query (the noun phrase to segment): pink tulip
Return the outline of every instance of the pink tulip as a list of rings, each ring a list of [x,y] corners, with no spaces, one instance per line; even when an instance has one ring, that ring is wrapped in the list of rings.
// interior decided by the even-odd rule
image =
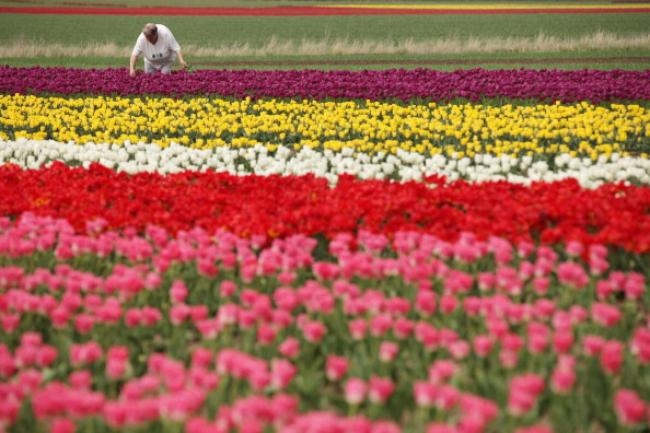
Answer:
[[[580,305],[572,305],[569,310],[569,313],[571,317],[573,323],[581,323],[585,321],[588,317],[588,312],[585,308]]]
[[[494,339],[488,335],[478,335],[473,338],[472,345],[475,354],[480,357],[484,357],[488,356],[492,349],[494,345]]]
[[[75,424],[72,420],[65,418],[58,418],[53,421],[49,431],[52,433],[74,433],[76,428]]]
[[[470,354],[471,350],[471,346],[467,341],[463,340],[458,340],[447,344],[446,348],[453,359],[457,360],[461,360],[466,358]]]
[[[381,362],[388,363],[393,362],[399,352],[399,345],[393,342],[385,341],[380,344],[379,351],[379,358]]]
[[[614,408],[619,421],[622,425],[631,427],[646,421],[646,405],[645,403],[634,390],[626,389],[619,389],[614,396]]]
[[[216,265],[213,258],[208,257],[198,257],[196,264],[198,273],[203,276],[210,278],[214,278],[218,275],[219,269]]]
[[[86,334],[90,332],[93,328],[95,323],[95,318],[87,314],[79,314],[75,317],[74,324],[75,328],[78,332],[82,334]]]
[[[299,401],[297,397],[289,394],[277,393],[272,399],[272,410],[275,421],[279,423],[285,423],[290,422],[294,418],[299,406]]]
[[[426,433],[459,433],[459,430],[454,426],[438,422],[428,423],[426,430]]]
[[[623,363],[623,351],[624,347],[622,343],[616,340],[610,340],[605,343],[600,354],[600,362],[603,369],[606,372],[610,374],[614,374],[618,373]]]
[[[171,306],[169,312],[169,316],[170,322],[174,325],[180,325],[186,321],[190,318],[191,307],[189,305],[182,303],[178,303]]]
[[[348,322],[348,329],[353,340],[360,340],[364,338],[366,334],[367,328],[367,323],[365,319],[358,318],[360,319],[355,319]]]
[[[274,359],[271,363],[271,386],[277,390],[281,390],[287,387],[291,382],[296,375],[297,369],[291,362],[285,359]]]
[[[170,358],[166,358],[160,367],[160,374],[165,387],[172,392],[178,392],[185,388],[188,376],[188,373],[182,363],[176,360]]]
[[[269,345],[273,343],[277,335],[277,331],[275,327],[267,323],[261,323],[258,327],[256,333],[257,343],[265,346]]]
[[[495,419],[499,412],[499,408],[493,401],[468,393],[460,393],[458,404],[461,410],[461,418],[459,422],[459,427],[473,427],[467,431],[482,431],[491,422]]]
[[[338,265],[334,263],[326,262],[317,262],[312,265],[312,270],[317,278],[321,280],[331,280],[337,277],[339,272]]]
[[[615,325],[620,319],[622,315],[620,311],[615,307],[609,304],[601,303],[594,303],[591,307],[591,316],[594,321],[602,326],[611,327]]]
[[[509,391],[507,406],[508,413],[514,416],[521,416],[527,413],[532,410],[537,400],[537,396],[533,394],[516,388]]]
[[[110,426],[114,428],[121,428],[125,427],[128,416],[129,407],[125,403],[121,402],[108,402],[105,406],[103,412],[104,419],[106,423]]]
[[[202,347],[198,347],[192,351],[191,356],[191,365],[194,367],[201,367],[206,369],[210,367],[213,361],[213,355],[212,351],[206,348]]]
[[[344,395],[346,402],[350,405],[357,405],[364,401],[368,389],[368,385],[363,380],[359,378],[354,377],[349,379],[346,382],[344,386]]]
[[[20,391],[22,395],[29,395],[38,389],[41,383],[43,378],[41,372],[37,371],[33,369],[24,370],[19,373],[17,379],[17,387]]]
[[[185,284],[182,280],[176,280],[172,282],[170,289],[170,298],[173,303],[177,304],[184,303],[189,293],[188,289]]]
[[[273,294],[273,299],[277,307],[287,311],[291,311],[295,309],[301,303],[296,292],[294,289],[286,287],[279,287]]]
[[[162,320],[162,313],[157,308],[145,306],[141,310],[141,325],[150,327],[153,326]]]
[[[388,314],[379,314],[379,315],[372,317],[369,324],[370,334],[375,337],[381,337],[391,330],[393,326],[393,322],[392,317]]]
[[[15,365],[18,367],[28,367],[36,364],[36,360],[40,347],[35,345],[29,344],[21,344],[16,350],[14,358]]]
[[[549,341],[549,335],[550,333],[546,325],[536,322],[530,322],[527,327],[528,348],[531,353],[536,354],[543,352],[547,348]]]
[[[71,373],[68,378],[68,382],[70,386],[76,389],[81,389],[90,390],[93,380],[91,372],[87,370],[79,370]]]
[[[455,362],[448,360],[437,360],[429,367],[428,372],[428,379],[430,383],[437,384],[442,384],[448,382],[457,372],[459,368]]]
[[[395,388],[395,384],[388,378],[379,377],[374,375],[370,377],[368,384],[368,397],[370,401],[374,403],[383,404],[392,394]]]
[[[533,279],[532,284],[534,292],[539,295],[542,296],[547,295],[550,284],[550,279],[544,276],[540,276]]]
[[[500,339],[507,335],[509,331],[509,326],[507,322],[501,318],[488,316],[486,319],[486,326],[488,330],[489,335],[497,339]]]
[[[236,292],[237,288],[237,287],[236,283],[231,280],[224,280],[220,283],[219,288],[219,292],[221,297],[223,298],[227,298],[231,296]]]
[[[550,427],[546,425],[540,424],[542,425],[536,425],[525,427],[521,427],[515,430],[515,433],[554,433],[554,430]]]
[[[131,328],[136,327],[140,325],[142,321],[142,311],[136,308],[132,308],[127,310],[124,316],[124,322],[126,326]]]
[[[613,294],[617,292],[618,290],[611,281],[607,280],[600,280],[596,282],[596,295],[599,300],[605,300]]]
[[[106,324],[113,324],[117,323],[120,319],[122,315],[121,306],[118,300],[113,298],[110,298],[105,301],[105,303],[96,310],[96,316],[99,321]]]
[[[123,377],[126,373],[129,353],[128,352],[128,348],[124,346],[113,346],[108,349],[106,365],[106,375],[111,379],[117,379]]]
[[[428,381],[416,381],[413,385],[413,394],[415,402],[418,407],[432,407],[437,397],[439,390],[439,386],[435,384]]]
[[[327,329],[324,324],[318,321],[314,320],[308,320],[302,327],[303,336],[304,336],[306,340],[312,343],[318,343],[323,337],[327,331]]]
[[[498,264],[504,264],[508,263],[512,260],[513,254],[513,247],[509,242],[504,239],[492,236],[488,240],[488,250],[492,252]]]
[[[257,321],[259,322],[263,321],[267,322],[271,321],[273,308],[271,298],[266,295],[261,295],[254,299],[250,306],[250,311],[257,317]]]
[[[213,423],[201,417],[192,417],[186,421],[184,428],[185,433],[226,433],[220,429]]]
[[[284,356],[293,359],[299,354],[300,350],[300,344],[297,339],[292,337],[287,337],[278,347],[278,352]]]
[[[68,323],[72,316],[72,314],[67,308],[62,306],[58,306],[51,311],[49,315],[52,324],[55,328],[59,328],[64,327]]]
[[[380,420],[373,423],[370,433],[400,433],[401,431],[400,427],[396,423],[389,421],[384,421]]]
[[[220,326],[227,326],[236,324],[238,320],[240,309],[238,305],[230,303],[220,305],[217,315],[218,321]]]
[[[545,387],[544,380],[542,377],[534,374],[524,374],[519,376],[515,376],[511,381],[509,385],[508,404],[508,412],[514,416],[520,416],[526,414],[532,409],[536,402],[538,397]]]
[[[557,274],[560,283],[578,289],[585,287],[589,281],[589,278],[582,266],[574,262],[562,262],[557,267]]]
[[[438,346],[439,342],[439,333],[437,329],[428,323],[421,321],[415,324],[414,332],[416,340],[420,342],[427,350],[433,350]]]
[[[517,352],[523,347],[524,343],[523,339],[518,335],[513,333],[509,333],[503,336],[502,336],[500,340],[502,349],[508,351]]]
[[[555,393],[564,394],[571,392],[576,381],[576,373],[571,369],[566,369],[556,368],[553,372],[551,376],[551,387]]]
[[[189,418],[192,414],[196,412],[203,406],[206,396],[204,392],[195,389],[193,390],[186,390],[171,394],[162,396],[159,400],[159,408],[161,417],[176,421],[183,421]]]
[[[195,305],[190,306],[189,316],[191,321],[195,323],[204,320],[208,317],[209,311],[207,306],[203,304]]]
[[[646,290],[646,286],[645,277],[642,273],[632,272],[627,275],[626,281],[623,286],[624,291],[627,299],[632,300],[640,300],[644,295]]]
[[[241,329],[249,329],[253,328],[256,324],[258,320],[257,315],[253,311],[240,308],[238,311],[238,319],[237,323]]]
[[[557,331],[553,337],[553,346],[554,350],[558,353],[566,353],[570,351],[573,345],[574,341],[573,333],[569,331]]]
[[[472,288],[474,281],[473,277],[471,275],[461,271],[455,270],[451,270],[444,282],[444,286],[445,292],[452,294],[462,293],[466,293]]]
[[[348,368],[348,361],[345,357],[334,355],[328,355],[326,361],[325,369],[325,373],[327,378],[332,381],[336,381],[340,380],[344,377],[347,372]]]
[[[479,289],[483,292],[491,291],[494,287],[496,282],[496,277],[494,273],[488,272],[482,272],[478,274],[478,285]]]
[[[72,365],[76,366],[88,364],[91,364],[99,360],[103,355],[101,346],[95,341],[91,341],[85,344],[72,344],[70,347],[70,351],[69,355]]]
[[[635,355],[641,364],[646,365],[650,363],[650,328],[644,328],[640,327],[635,330],[632,336],[630,343],[630,352]]]
[[[436,301],[436,296],[435,292],[431,291],[418,291],[415,301],[415,309],[423,315],[427,316],[431,315],[435,313],[437,304]]]
[[[445,294],[440,299],[440,303],[439,307],[441,313],[446,315],[450,314],[454,312],[458,306],[457,300],[455,296],[450,294]]]
[[[516,269],[508,266],[501,266],[496,270],[495,277],[496,275],[495,287],[501,291],[513,295],[518,295],[522,293],[523,287],[523,281],[520,277]]]
[[[396,339],[406,339],[413,333],[414,325],[412,321],[403,317],[398,317],[393,323],[393,328],[392,332]]]
[[[603,337],[595,335],[588,335],[583,338],[583,350],[587,356],[598,356],[601,352],[604,345],[606,341]]]
[[[57,350],[53,346],[47,345],[43,345],[37,348],[35,360],[35,364],[40,367],[47,367],[53,364],[56,359],[58,355]]]
[[[574,241],[571,241],[567,242],[565,247],[565,251],[569,257],[570,256],[576,258],[581,256],[585,250],[584,246],[580,242]]]
[[[573,332],[574,320],[569,312],[564,311],[560,310],[554,313],[552,317],[552,326],[559,332]]]

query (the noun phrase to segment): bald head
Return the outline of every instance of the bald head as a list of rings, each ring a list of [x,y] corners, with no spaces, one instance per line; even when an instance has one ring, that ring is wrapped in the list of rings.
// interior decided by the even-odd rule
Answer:
[[[155,24],[151,23],[146,23],[142,31],[145,36],[150,37],[156,35],[157,35],[157,27]]]

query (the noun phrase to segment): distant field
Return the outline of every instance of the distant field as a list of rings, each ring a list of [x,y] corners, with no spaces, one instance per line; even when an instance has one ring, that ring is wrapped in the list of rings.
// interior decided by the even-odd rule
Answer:
[[[131,47],[145,21],[163,22],[172,29],[184,49],[189,62],[199,68],[280,68],[303,67],[334,68],[372,68],[428,66],[443,69],[463,67],[516,67],[519,63],[529,67],[650,69],[650,13],[507,14],[467,15],[270,16],[265,17],[245,16],[97,16],[6,14],[0,14],[0,63],[18,66],[37,65],[91,67],[125,67]],[[219,1],[220,6],[274,6],[326,4],[326,2],[264,1]],[[62,2],[46,0],[19,3],[0,0],[0,6],[56,5]],[[74,3],[99,6],[121,6],[127,2],[106,0]],[[195,0],[183,2],[183,6],[214,6],[214,2]],[[534,5],[584,5],[584,3],[550,1]],[[160,0],[155,3],[160,6],[180,6],[179,2]],[[129,1],[129,7],[144,6],[144,1]],[[427,6],[434,3],[421,1],[409,5]],[[485,5],[485,3],[463,2],[458,5]],[[366,4],[370,2],[356,1],[339,3]],[[516,2],[519,6],[534,3]],[[596,5],[612,3],[589,2]]]

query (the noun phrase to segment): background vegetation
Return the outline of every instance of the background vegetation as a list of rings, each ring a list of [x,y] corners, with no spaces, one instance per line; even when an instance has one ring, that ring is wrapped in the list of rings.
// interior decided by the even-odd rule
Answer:
[[[131,48],[143,24],[148,21],[164,23],[170,27],[183,47],[188,60],[195,68],[320,68],[353,69],[426,66],[441,69],[478,67],[495,68],[529,67],[650,69],[650,13],[572,14],[412,15],[378,16],[163,16],[155,14],[155,6],[181,6],[181,1],[157,0],[154,5],[138,0],[128,2],[128,7],[151,5],[153,14],[146,16],[105,16],[0,14],[0,64],[19,66],[32,65],[86,67],[126,67]],[[281,5],[318,5],[327,3],[315,1],[211,1],[189,0],[182,6],[220,6],[271,7]],[[85,4],[126,6],[118,0],[89,1]],[[53,0],[40,0],[24,5],[41,6],[58,4]],[[535,4],[558,6],[558,2],[548,1]],[[0,6],[17,5],[6,0],[0,0]],[[410,4],[426,5],[432,2],[416,1]],[[464,2],[478,7],[481,3]]]

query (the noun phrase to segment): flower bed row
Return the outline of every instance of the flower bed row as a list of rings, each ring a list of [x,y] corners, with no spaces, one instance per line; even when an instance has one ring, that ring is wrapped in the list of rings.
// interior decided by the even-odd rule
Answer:
[[[261,247],[258,240],[245,240],[223,231],[209,232],[197,229],[171,236],[161,227],[149,226],[142,236],[127,232],[104,231],[101,219],[89,224],[87,233],[76,234],[67,221],[22,214],[13,223],[5,218],[0,222],[0,327],[0,425],[22,431],[110,431],[128,429],[183,431],[190,433],[253,432],[271,430],[363,433],[504,431],[529,432],[575,431],[588,426],[609,431],[646,427],[650,419],[650,331],[645,320],[648,295],[643,274],[610,270],[606,247],[569,242],[558,250],[525,242],[514,244],[495,236],[484,242],[465,232],[454,243],[418,233],[398,232],[392,238],[364,231],[338,235],[322,250],[315,239],[298,234]]]
[[[650,185],[650,158],[626,157],[614,153],[610,156],[600,155],[597,159],[572,157],[568,154],[561,154],[547,160],[536,160],[533,156],[514,157],[503,155],[478,154],[471,158],[448,158],[441,154],[430,157],[398,149],[395,154],[355,152],[352,148],[346,147],[337,152],[328,149],[320,150],[304,147],[296,151],[294,147],[271,145],[259,145],[238,148],[222,146],[211,149],[196,149],[176,144],[162,148],[158,145],[145,143],[117,145],[102,143],[77,144],[73,142],[63,143],[50,140],[45,141],[20,139],[16,141],[0,141],[0,161],[30,169],[38,169],[56,161],[72,166],[89,167],[93,162],[124,173],[156,172],[161,174],[178,173],[185,171],[212,171],[241,175],[254,174],[263,176],[276,175],[312,175],[326,179],[332,185],[336,184],[340,176],[346,174],[369,180],[419,181],[430,176],[444,176],[448,181],[465,180],[472,182],[503,181],[528,185],[534,182],[553,182],[566,179],[575,179],[582,187],[593,188],[609,182],[622,182],[639,185]]]
[[[0,68],[0,432],[73,432],[154,431],[165,433],[359,432],[364,433],[545,433],[571,431],[643,431],[650,426],[650,295],[647,290],[650,244],[649,71],[377,71],[206,71],[130,78],[124,69]]]
[[[612,152],[637,154],[647,158],[650,142],[650,110],[637,104],[612,104],[600,107],[588,103],[537,105],[429,104],[397,104],[372,101],[321,102],[314,100],[231,100],[204,97],[184,99],[159,98],[85,97],[47,97],[13,95],[0,97],[0,138],[13,140],[19,138],[83,143],[98,142],[122,144],[127,141],[157,143],[164,147],[173,142],[198,148],[231,147],[249,147],[259,144],[292,145],[297,149],[304,147],[337,150],[346,147],[369,153],[395,153],[398,148],[427,155],[444,154],[448,156],[473,158],[477,153],[541,156],[563,153],[591,157],[594,161],[601,155],[609,156]]]
[[[104,218],[113,229],[131,226],[141,231],[149,224],[156,224],[174,232],[199,227],[209,230],[223,228],[241,236],[260,235],[275,237],[299,234],[332,236],[340,232],[354,232],[363,229],[385,234],[408,230],[431,233],[445,239],[454,239],[461,231],[471,232],[482,238],[492,235],[502,236],[513,242],[523,240],[553,243],[572,238],[586,244],[599,243],[620,247],[630,251],[647,253],[650,249],[650,188],[618,184],[607,184],[594,189],[583,189],[573,180],[551,183],[534,183],[528,186],[499,182],[472,184],[461,181],[447,183],[442,177],[431,177],[422,182],[363,181],[350,176],[342,176],[334,187],[325,180],[314,176],[240,176],[211,172],[188,172],[166,175],[143,173],[132,175],[116,172],[99,165],[92,165],[87,169],[56,163],[48,167],[35,170],[24,170],[14,166],[0,166],[0,215],[17,216],[27,211],[65,218],[80,230],[93,218]]]
[[[458,98],[473,100],[488,98],[532,99],[553,102],[557,100],[568,102],[587,100],[593,102],[650,99],[650,71],[548,70],[490,70],[478,69],[444,72],[426,69],[369,71],[329,71],[307,70],[282,71],[228,70],[200,70],[190,73],[175,73],[163,80],[158,77],[142,75],[130,79],[127,69],[110,69],[94,70],[63,68],[19,68],[0,66],[0,93],[56,93],[60,94],[129,95],[151,94],[170,95],[199,95],[214,94],[242,98],[248,96],[255,98],[265,97],[294,98],[397,99],[406,100],[417,98],[440,101],[446,101]]]

